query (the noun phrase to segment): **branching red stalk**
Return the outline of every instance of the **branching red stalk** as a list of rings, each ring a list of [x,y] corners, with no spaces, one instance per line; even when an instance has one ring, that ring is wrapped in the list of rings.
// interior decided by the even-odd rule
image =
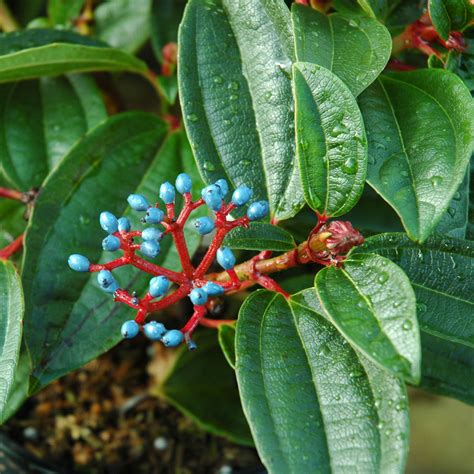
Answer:
[[[24,239],[24,234],[22,234],[18,237],[12,242],[2,249],[0,249],[0,259],[6,260],[7,259],[22,248]]]
[[[24,200],[24,194],[21,192],[16,190],[0,187],[0,197],[6,198],[23,202]]]

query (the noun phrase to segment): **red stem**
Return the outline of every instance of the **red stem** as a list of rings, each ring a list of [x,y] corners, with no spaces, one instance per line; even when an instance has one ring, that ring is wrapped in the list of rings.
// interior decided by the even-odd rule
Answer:
[[[0,259],[6,260],[7,259],[22,248],[24,239],[24,234],[22,234],[18,237],[12,242],[0,250]]]
[[[181,330],[182,334],[187,334],[192,337],[192,334],[199,323],[202,317],[206,314],[207,310],[205,306],[194,306],[194,312],[193,314],[186,324]]]
[[[227,324],[233,324],[237,321],[235,320],[215,320],[203,317],[199,320],[199,324],[205,327],[209,328],[213,328],[217,329],[219,326]]]
[[[23,201],[24,196],[22,192],[16,190],[0,187],[0,197],[2,197],[14,200]]]

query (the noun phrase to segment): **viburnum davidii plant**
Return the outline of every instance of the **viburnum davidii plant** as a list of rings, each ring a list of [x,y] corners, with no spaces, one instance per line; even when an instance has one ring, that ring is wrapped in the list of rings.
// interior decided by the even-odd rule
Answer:
[[[49,0],[46,15],[21,25],[28,15],[15,4],[0,10],[0,111],[1,215],[0,286],[0,420],[8,420],[29,396],[120,343],[148,345],[150,340],[176,350],[175,363],[157,391],[204,428],[244,444],[254,444],[269,473],[403,473],[410,442],[407,384],[474,404],[474,211],[473,168],[474,7],[469,0],[392,1],[352,0],[199,0],[179,1],[101,2]]]

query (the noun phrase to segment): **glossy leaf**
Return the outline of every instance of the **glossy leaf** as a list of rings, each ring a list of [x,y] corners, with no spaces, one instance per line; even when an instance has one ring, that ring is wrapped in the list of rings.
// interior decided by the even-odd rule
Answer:
[[[428,7],[431,20],[437,32],[444,40],[448,40],[450,32],[462,30],[474,17],[474,7],[469,0],[428,0]]]
[[[474,241],[474,153],[471,158],[470,165],[470,178],[469,199],[468,222],[466,233],[466,239]]]
[[[294,125],[291,83],[291,64],[294,56],[289,12],[282,2],[263,0],[245,3],[228,0],[192,0],[188,3],[179,34],[179,48],[178,81],[186,128],[201,172],[207,182],[214,182],[221,177],[228,179],[232,187],[246,183],[253,188],[255,199],[269,199],[272,217],[282,220],[295,215],[302,205],[303,200],[297,168],[294,163]]]
[[[370,237],[363,247],[359,247],[357,251],[375,252],[394,261],[406,272],[415,291],[417,299],[417,312],[421,335],[422,351],[422,372],[421,387],[442,394],[455,397],[467,402],[474,404],[474,388],[471,382],[474,371],[474,243],[466,241],[439,237],[431,238],[421,246],[412,242],[403,234],[394,233]]]
[[[30,392],[34,392],[51,381],[82,365],[107,350],[121,340],[120,323],[130,318],[130,311],[121,305],[114,305],[111,297],[100,290],[96,281],[96,275],[82,274],[71,271],[67,265],[67,257],[73,253],[85,254],[91,261],[100,262],[115,258],[109,253],[102,256],[101,241],[104,235],[98,224],[98,215],[103,210],[108,210],[118,216],[123,215],[127,205],[126,199],[129,194],[136,192],[152,197],[156,195],[160,183],[165,180],[173,180],[178,173],[189,168],[190,156],[176,159],[181,153],[181,136],[174,133],[161,149],[167,130],[164,123],[152,115],[137,112],[114,116],[90,133],[74,147],[47,180],[34,208],[26,236],[23,275],[26,305],[25,328],[26,342],[31,355],[33,372]],[[147,286],[149,277],[127,266],[116,271],[117,280],[125,288],[141,291]],[[176,268],[178,264],[177,253],[166,238],[157,262]],[[192,252],[196,247],[199,237],[189,234],[189,243]],[[141,228],[136,212],[130,215],[137,228]]]
[[[235,354],[235,332],[236,334],[235,324],[224,324],[219,326],[218,331],[218,340],[223,353],[227,361],[232,368],[235,369],[235,361],[236,363]]]
[[[145,74],[147,67],[142,61],[122,51],[106,47],[101,43],[68,31],[32,29],[24,31],[5,34],[0,35],[0,82],[9,82],[46,76],[63,74],[70,72],[106,71],[125,71]]]
[[[252,437],[241,406],[234,372],[226,360],[219,346],[216,332],[207,330],[196,334],[194,339],[198,346],[197,351],[189,352],[186,347],[183,347],[174,366],[166,379],[160,387],[160,391],[166,399],[194,421],[202,428],[212,433],[224,436],[235,442],[247,445],[253,445]]]
[[[367,144],[362,117],[353,95],[340,79],[328,70],[320,66],[308,63],[297,63],[293,69],[295,102],[297,151],[300,171],[306,201],[309,206],[320,213],[335,217],[345,214],[355,205],[363,190],[367,168]]]
[[[184,8],[188,0],[153,0],[151,22],[151,41],[155,55],[159,61],[162,61],[162,48],[168,43],[173,42],[177,42],[178,30],[179,24],[183,16]]]
[[[386,258],[373,254],[353,255],[344,262],[343,268],[326,267],[317,274],[315,281],[316,290],[325,311],[344,336],[359,350],[381,366],[415,383],[419,382],[420,372],[420,360],[421,354],[418,325],[416,317],[416,302],[413,290],[407,277],[399,267]]]
[[[386,28],[376,20],[362,16],[346,16],[338,14],[326,15],[314,9],[302,5],[292,4],[292,16],[295,39],[297,61],[312,63],[320,65],[331,71],[343,81],[355,96],[359,95],[365,88],[375,80],[382,71],[387,63],[390,56],[392,43],[390,34]]]
[[[11,262],[5,261],[0,259],[0,424],[5,420],[5,412],[8,396],[13,384],[16,369],[19,355],[22,333],[22,329],[24,310],[24,302],[21,282],[18,274],[14,266]]]
[[[48,15],[51,20],[54,24],[65,25],[69,24],[73,20],[78,17],[86,0],[48,0]]]
[[[318,311],[300,304],[297,299],[288,302],[280,295],[258,290],[248,298],[241,309],[237,325],[236,344],[236,370],[243,406],[261,459],[270,473],[335,472],[343,471],[382,472],[382,467],[391,465],[395,472],[401,472],[406,454],[406,442],[396,441],[400,425],[405,436],[408,427],[406,413],[399,413],[396,432],[385,438],[381,430],[382,415],[377,406],[381,407],[379,397],[386,397],[372,383],[368,370],[361,362],[357,354],[330,323]],[[394,391],[391,396],[406,400],[401,384],[396,389],[394,383]],[[398,457],[398,461],[384,459],[388,449]],[[382,376],[395,380],[387,372],[377,371]]]
[[[25,191],[35,187],[39,187],[48,174],[67,153],[72,146],[90,129],[102,122],[107,116],[100,92],[92,78],[86,76],[73,75],[65,77],[50,78],[0,85],[0,125],[3,131],[0,137],[0,162],[3,172],[14,187]]]
[[[293,249],[296,245],[292,235],[280,227],[264,223],[255,222],[250,224],[249,228],[237,227],[228,234],[225,239],[224,244],[233,249],[258,250],[262,250],[285,251]]]
[[[427,238],[442,218],[464,177],[471,153],[474,126],[472,102],[469,92],[456,76],[444,70],[430,69],[395,74],[379,79],[358,97],[367,132],[369,144],[369,162],[367,180],[398,213],[410,238],[422,242]]]
[[[150,34],[150,21],[152,0],[106,0],[97,7],[94,13],[94,17],[96,26],[96,33],[98,37],[112,46],[126,51],[132,53],[140,49],[147,40]]]

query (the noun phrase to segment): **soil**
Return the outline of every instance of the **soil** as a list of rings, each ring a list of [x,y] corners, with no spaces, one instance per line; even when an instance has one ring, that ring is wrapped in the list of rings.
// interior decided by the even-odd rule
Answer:
[[[216,473],[221,474],[240,473],[255,474],[264,472],[255,449],[238,446],[222,438],[205,433],[192,422],[163,401],[149,394],[153,379],[149,371],[151,350],[134,341],[126,341],[111,351],[79,370],[53,383],[28,401],[13,418],[2,427],[0,433],[0,472],[118,473],[162,473],[185,474]],[[36,470],[31,467],[20,467],[28,457],[26,453],[12,456],[12,452],[22,447],[48,464],[52,471]]]

